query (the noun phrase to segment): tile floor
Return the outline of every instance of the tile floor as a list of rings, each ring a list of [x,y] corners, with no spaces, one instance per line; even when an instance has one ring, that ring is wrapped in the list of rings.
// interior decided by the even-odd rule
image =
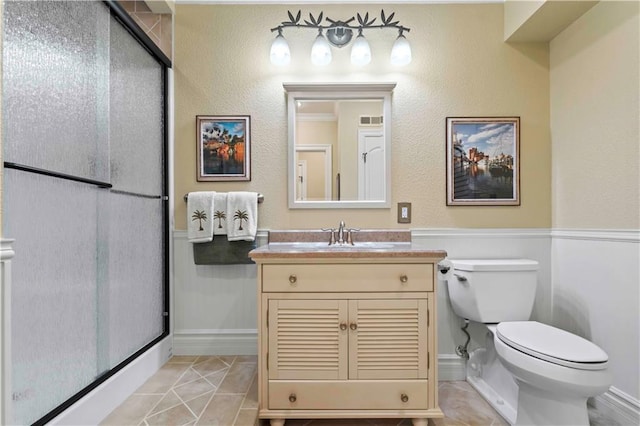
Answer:
[[[255,356],[175,356],[100,424],[107,426],[151,426],[155,425],[190,426],[201,425],[224,426],[257,426],[257,380]],[[508,426],[507,422],[465,381],[439,382],[439,402],[446,418],[430,420],[430,426]],[[411,426],[411,420],[383,419],[383,420],[288,420],[285,426]],[[606,419],[592,416],[592,425],[612,425]]]

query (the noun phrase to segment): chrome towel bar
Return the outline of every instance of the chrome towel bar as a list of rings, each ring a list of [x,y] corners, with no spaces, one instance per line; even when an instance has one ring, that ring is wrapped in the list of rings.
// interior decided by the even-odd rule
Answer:
[[[264,199],[264,195],[260,193],[258,193],[258,203],[263,203]],[[186,203],[188,199],[188,194],[185,194],[183,198]]]

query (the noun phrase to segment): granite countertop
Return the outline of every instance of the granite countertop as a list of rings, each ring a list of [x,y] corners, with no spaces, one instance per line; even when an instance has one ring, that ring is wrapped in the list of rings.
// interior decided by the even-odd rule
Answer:
[[[314,258],[327,259],[390,258],[426,258],[438,261],[446,257],[447,253],[442,250],[432,250],[414,246],[411,241],[411,234],[409,230],[361,230],[353,234],[354,245],[346,244],[340,244],[328,245],[329,233],[326,231],[306,231],[269,231],[269,243],[251,251],[249,255],[253,260],[266,259],[310,259]]]

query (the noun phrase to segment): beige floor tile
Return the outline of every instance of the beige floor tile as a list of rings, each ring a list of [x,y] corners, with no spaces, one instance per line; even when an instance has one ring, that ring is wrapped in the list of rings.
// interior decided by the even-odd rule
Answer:
[[[176,386],[177,386],[197,380],[202,378],[202,375],[201,375],[191,368],[190,368],[183,374],[175,385]]]
[[[240,409],[234,424],[234,426],[255,426],[257,422],[257,408],[253,409]]]
[[[192,368],[197,372],[203,376],[216,372],[224,370],[229,368],[229,365],[217,357],[208,357],[207,359],[201,360],[200,358],[193,364]]]
[[[191,410],[195,415],[199,417],[203,410],[207,405],[215,392],[212,391],[184,403],[191,409]]]
[[[212,392],[216,389],[213,385],[203,378],[180,386],[178,386],[173,388],[173,390],[183,401],[187,401],[195,398],[206,393]]]
[[[224,394],[225,395],[215,394],[201,415],[196,425],[217,426],[229,426],[233,424],[244,395]]]
[[[178,397],[173,391],[169,391],[160,401],[153,409],[149,414],[150,415],[156,414],[162,411],[164,411],[172,407],[182,404],[182,401]]]
[[[258,408],[258,378],[256,372],[253,379],[249,389],[246,394],[241,408]]]
[[[239,363],[234,363],[218,388],[218,393],[240,393],[245,394],[248,390],[254,377],[256,369],[256,365],[251,363],[247,364]]]
[[[166,393],[190,366],[188,364],[178,363],[173,363],[171,364],[166,364],[153,376],[144,383],[140,388],[136,390],[136,393]]]
[[[238,363],[257,363],[257,355],[239,355],[238,357],[237,355],[235,362]]]
[[[156,405],[163,395],[139,395],[133,394],[104,420],[99,424],[106,426],[136,425],[140,423],[148,412]]]
[[[149,417],[145,419],[148,425],[152,426],[156,425],[169,426],[167,425],[183,426],[197,419],[185,405],[181,404],[181,405],[174,407]]]
[[[453,420],[470,425],[483,425],[508,426],[507,422],[466,382],[442,382],[439,386],[439,405],[445,415],[447,420]]]

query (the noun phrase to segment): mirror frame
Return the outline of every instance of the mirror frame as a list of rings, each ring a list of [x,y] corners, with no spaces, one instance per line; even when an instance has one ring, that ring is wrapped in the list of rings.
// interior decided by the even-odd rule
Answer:
[[[391,94],[397,83],[282,83],[287,94],[288,124],[288,204],[290,209],[322,209],[345,208],[390,208],[391,204]],[[295,145],[296,123],[296,103],[297,99],[312,100],[329,100],[370,99],[383,101],[383,130],[385,141],[385,172],[386,176],[385,195],[384,200],[345,200],[317,201],[303,201],[295,200],[295,168],[296,149]]]

